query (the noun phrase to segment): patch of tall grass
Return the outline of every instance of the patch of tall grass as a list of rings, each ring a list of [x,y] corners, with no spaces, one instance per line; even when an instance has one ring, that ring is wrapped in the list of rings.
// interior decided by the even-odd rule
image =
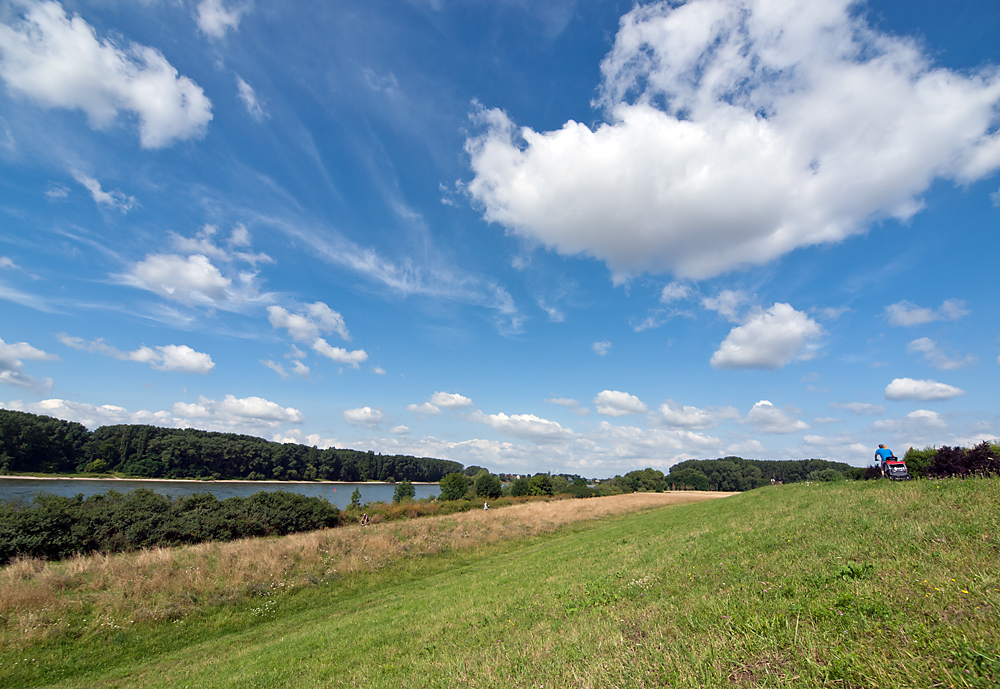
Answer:
[[[378,506],[371,527],[349,526],[278,537],[207,543],[175,548],[149,548],[135,553],[77,556],[58,562],[23,557],[0,570],[0,648],[10,649],[61,637],[80,638],[109,624],[123,628],[183,618],[216,606],[254,600],[262,593],[314,586],[356,572],[371,572],[404,559],[548,533],[565,524],[664,505],[710,499],[720,494],[679,493],[621,495],[603,499],[514,502],[504,509],[476,510],[415,519],[425,510],[442,508],[414,502]]]

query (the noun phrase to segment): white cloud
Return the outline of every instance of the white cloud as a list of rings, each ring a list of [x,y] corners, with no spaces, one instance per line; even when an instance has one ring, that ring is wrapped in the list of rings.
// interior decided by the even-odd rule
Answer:
[[[669,303],[685,299],[689,296],[691,291],[689,286],[683,283],[676,282],[672,282],[663,287],[660,297],[661,303]]]
[[[609,353],[612,347],[612,343],[609,341],[600,341],[593,343],[592,347],[595,353],[601,356],[603,356]]]
[[[173,415],[184,422],[201,428],[207,425],[217,428],[239,427],[248,425],[257,426],[275,426],[286,423],[302,423],[304,418],[301,412],[291,407],[286,408],[260,397],[254,396],[239,399],[228,393],[221,402],[200,395],[196,403],[175,403],[172,408]],[[198,422],[191,424],[192,419]]]
[[[152,348],[145,346],[130,352],[123,351],[105,343],[102,338],[91,342],[61,333],[57,338],[65,345],[79,350],[100,353],[121,360],[149,363],[156,370],[208,374],[215,366],[209,354],[199,352],[186,345],[165,345]]]
[[[456,393],[435,392],[430,399],[430,404],[438,408],[453,409],[467,408],[473,406],[473,400]]]
[[[820,337],[823,333],[821,326],[805,314],[784,303],[776,303],[766,312],[759,311],[753,314],[741,326],[734,327],[711,358],[710,363],[714,368],[760,368],[773,369],[782,367],[794,359],[807,360],[814,356],[814,352],[807,346],[809,341]]]
[[[889,400],[916,400],[921,401],[944,400],[965,394],[965,391],[953,386],[931,380],[917,380],[909,378],[895,378],[885,389],[885,397]]]
[[[383,413],[381,409],[374,409],[368,406],[346,410],[343,413],[344,418],[347,423],[354,426],[373,428],[379,425],[383,418]]]
[[[399,425],[394,427],[389,431],[394,435],[401,436],[409,435],[410,431],[409,427],[403,425]]]
[[[249,9],[247,5],[237,5],[227,6],[220,0],[202,0],[197,7],[197,23],[201,31],[214,38],[223,38],[228,30],[237,30],[242,15]]]
[[[751,303],[751,297],[740,290],[722,290],[716,297],[705,297],[700,301],[704,308],[718,313],[729,320],[736,322],[740,321],[739,314],[743,307]]]
[[[227,291],[232,286],[232,280],[223,276],[217,267],[204,255],[194,255],[186,257],[170,254],[156,254],[148,257],[134,266],[129,277],[133,285],[152,291],[166,298],[187,303],[209,303],[214,304],[225,300]]]
[[[351,351],[338,347],[331,346],[324,338],[317,338],[312,346],[316,352],[336,362],[350,365],[356,369],[360,367],[360,364],[367,360],[368,356],[365,350],[355,350]]]
[[[74,179],[89,191],[96,204],[105,206],[110,209],[126,214],[137,206],[136,197],[128,196],[119,191],[105,192],[102,188],[100,183],[95,179],[77,171],[73,173]]]
[[[343,318],[340,313],[333,310],[326,304],[322,302],[316,302],[305,306],[305,313],[294,313],[280,306],[274,305],[268,307],[269,321],[273,327],[286,329],[294,340],[299,342],[312,343],[323,333],[336,332],[343,340],[350,341],[350,336]]]
[[[644,429],[634,426],[617,426],[602,420],[596,432],[590,435],[590,439],[594,442],[596,453],[607,452],[611,457],[639,462],[644,466],[654,465],[665,469],[678,461],[701,455],[718,453],[722,444],[718,438],[685,430]]]
[[[659,409],[662,419],[668,426],[693,430],[700,430],[714,428],[727,420],[739,418],[739,412],[733,407],[714,408],[710,407],[703,409],[697,407],[682,405],[671,400],[667,400]]]
[[[240,270],[234,264],[242,261],[256,267],[257,263],[268,263],[272,261],[267,255],[232,250],[249,243],[249,234],[242,225],[237,225],[227,241],[228,249],[218,245],[213,238],[217,231],[215,226],[205,225],[192,239],[171,233],[171,243],[180,253],[167,253],[153,254],[138,262],[125,275],[115,276],[121,283],[154,292],[164,298],[191,306],[201,306],[239,312],[248,306],[272,303],[273,295],[259,292],[256,271]]]
[[[963,358],[954,358],[937,345],[935,341],[925,337],[911,341],[907,346],[907,352],[912,353],[919,353],[936,368],[943,370],[954,370],[976,362],[975,356],[969,355]]]
[[[36,348],[26,342],[14,343],[6,343],[0,338],[0,383],[6,384],[31,390],[37,390],[41,388],[50,387],[53,382],[49,379],[38,381],[24,371],[24,361],[42,361],[57,360],[58,357]]]
[[[891,434],[910,438],[911,442],[923,440],[925,444],[933,442],[935,438],[940,438],[941,432],[948,429],[948,423],[939,413],[929,410],[919,409],[909,413],[904,417],[880,420],[874,423],[871,430],[883,434]],[[940,440],[936,440],[939,445]]]
[[[1000,78],[993,68],[962,74],[933,66],[914,41],[881,34],[869,26],[853,0],[777,4],[772,0],[695,0],[682,4],[664,1],[637,5],[621,19],[614,46],[602,63],[601,99],[607,120],[594,128],[571,120],[550,133],[519,128],[500,110],[481,110],[477,115],[485,130],[465,143],[474,176],[466,187],[491,222],[566,255],[588,255],[605,262],[618,280],[647,271],[696,278],[710,277],[745,264],[764,264],[800,247],[835,242],[863,231],[872,218],[909,218],[921,209],[920,197],[937,177],[964,183],[988,175],[1000,165],[1000,132],[996,131]]]
[[[8,257],[4,256],[0,256],[0,268],[7,269],[12,269],[17,268],[16,264]]]
[[[406,406],[406,410],[419,417],[434,416],[440,415],[441,413],[440,409],[432,404],[426,402],[421,404],[410,404]]]
[[[891,326],[897,326],[910,327],[936,321],[954,321],[969,314],[964,301],[955,299],[945,300],[937,310],[924,307],[920,307],[905,300],[886,307],[885,314]]]
[[[49,399],[33,404],[24,404],[17,402],[0,405],[5,408],[47,415],[66,420],[79,422],[92,429],[103,425],[126,424],[145,424],[163,427],[195,428],[225,432],[253,433],[262,437],[265,430],[271,430],[285,423],[303,423],[302,413],[293,408],[283,408],[274,403],[259,397],[238,398],[227,394],[222,402],[200,396],[195,403],[175,403],[170,412],[141,410],[133,413],[122,407],[111,405],[100,406],[61,399]]]
[[[140,144],[145,148],[161,148],[180,140],[203,137],[212,115],[211,104],[200,87],[187,77],[181,76],[158,50],[130,42],[124,50],[109,40],[99,40],[92,26],[79,16],[69,17],[58,2],[23,2],[26,9],[23,19],[10,25],[0,24],[0,75],[11,90],[28,96],[43,106],[84,110],[93,128],[106,129],[116,121],[121,110],[132,113],[139,119]]]
[[[258,122],[262,121],[268,116],[262,104],[252,87],[238,75],[236,77],[239,97],[249,115]]]
[[[372,368],[372,373],[376,375],[386,375],[386,370],[380,366],[376,366]]]
[[[596,407],[598,413],[606,416],[619,417],[634,414],[642,414],[648,410],[646,405],[636,396],[620,391],[604,390],[593,399],[593,403]]]
[[[791,407],[780,409],[767,400],[761,400],[748,412],[747,419],[757,432],[772,434],[788,434],[808,429],[810,425],[796,418],[791,415],[799,411]]]
[[[518,437],[524,438],[539,444],[555,443],[569,439],[573,436],[573,430],[562,427],[559,423],[538,417],[532,414],[510,415],[503,413],[487,415],[477,410],[472,416],[472,420],[486,424],[501,432]]]
[[[249,232],[244,225],[237,223],[233,228],[231,234],[224,242],[225,246],[220,246],[214,239],[218,232],[218,227],[207,223],[192,237],[185,237],[171,232],[171,244],[177,252],[188,255],[199,254],[227,264],[239,261],[248,263],[255,267],[259,263],[270,263],[274,261],[266,254],[235,250],[239,247],[247,247],[251,244]]]
[[[875,405],[867,403],[852,402],[850,403],[831,403],[831,406],[849,411],[860,416],[878,416],[885,413],[885,409],[883,405]]]

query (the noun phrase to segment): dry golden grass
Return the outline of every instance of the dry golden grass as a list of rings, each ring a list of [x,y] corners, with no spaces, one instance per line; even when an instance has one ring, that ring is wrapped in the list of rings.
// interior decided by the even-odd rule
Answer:
[[[580,500],[571,499],[524,503],[487,511],[481,510],[409,520],[323,530],[277,538],[254,539],[171,548],[154,548],[126,554],[80,556],[59,562],[19,559],[0,570],[0,648],[35,642],[69,630],[71,626],[124,628],[146,621],[178,619],[201,608],[299,586],[313,585],[334,576],[378,569],[405,558],[479,546],[540,535],[571,523],[654,508],[724,497],[731,493],[678,492],[670,493],[641,493]]]

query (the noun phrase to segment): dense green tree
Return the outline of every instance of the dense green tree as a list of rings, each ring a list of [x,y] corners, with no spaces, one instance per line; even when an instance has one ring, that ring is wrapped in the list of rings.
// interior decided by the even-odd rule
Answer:
[[[412,483],[406,479],[396,484],[393,497],[393,503],[399,503],[409,501],[415,497],[415,489]]]
[[[440,496],[441,500],[458,500],[463,498],[468,490],[470,479],[464,473],[458,472],[454,472],[443,477],[439,482]]]
[[[709,482],[707,476],[702,472],[692,468],[686,468],[678,471],[671,471],[669,477],[669,481],[675,488],[682,489],[709,490]]]
[[[502,493],[502,485],[499,476],[486,472],[482,472],[476,478],[474,482],[474,492],[477,497],[494,498],[499,498]]]
[[[544,473],[539,473],[529,478],[529,495],[541,495],[550,496],[554,494],[553,489],[552,477],[548,474]]]
[[[513,497],[527,496],[530,490],[529,477],[520,477],[510,482],[507,487],[506,493]]]

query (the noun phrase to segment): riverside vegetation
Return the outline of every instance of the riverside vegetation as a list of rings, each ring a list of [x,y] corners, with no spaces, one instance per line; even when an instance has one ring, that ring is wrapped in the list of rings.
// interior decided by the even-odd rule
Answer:
[[[207,687],[661,687],[992,687],[1000,684],[1000,482],[980,477],[906,482],[838,482],[769,486],[719,500],[671,505],[707,497],[710,493],[645,493],[593,499],[526,503],[505,508],[260,539],[72,559],[57,563],[21,559],[0,572],[0,686]]]

